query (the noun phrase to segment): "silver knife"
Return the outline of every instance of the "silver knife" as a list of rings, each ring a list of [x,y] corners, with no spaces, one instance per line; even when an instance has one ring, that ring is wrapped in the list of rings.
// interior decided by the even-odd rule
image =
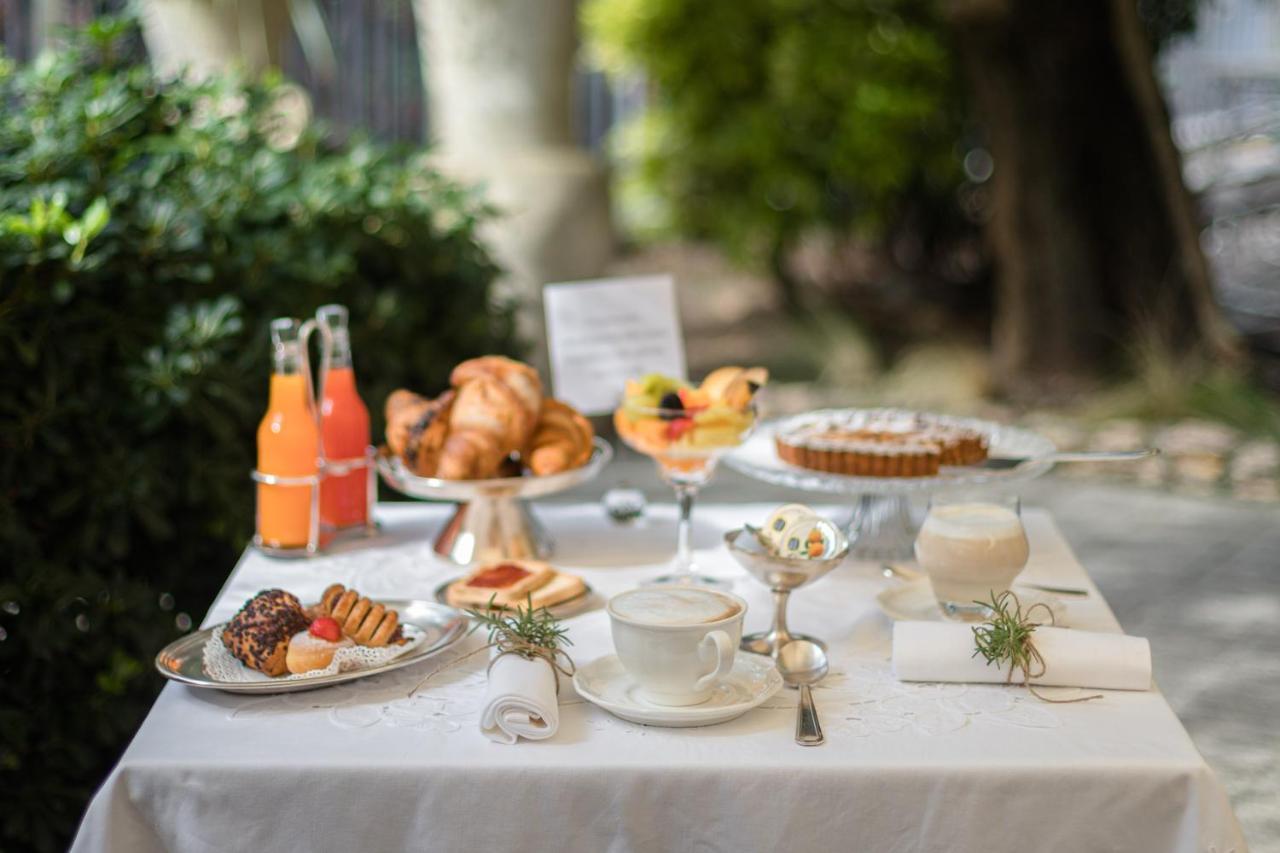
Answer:
[[[1014,585],[1062,595],[1086,597],[1091,594],[1087,589],[1019,581],[1015,580]],[[913,581],[926,577],[923,573],[905,566],[889,563],[882,563],[881,568],[882,575],[887,578],[895,578],[906,581]]]

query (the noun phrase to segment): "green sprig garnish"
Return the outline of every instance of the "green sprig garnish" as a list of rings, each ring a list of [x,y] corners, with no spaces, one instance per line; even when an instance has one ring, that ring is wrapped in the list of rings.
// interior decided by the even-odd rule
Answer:
[[[573,645],[567,636],[567,630],[561,626],[558,619],[545,607],[533,609],[530,593],[525,606],[517,605],[514,613],[502,610],[495,606],[496,593],[484,610],[470,609],[466,611],[476,622],[478,627],[486,629],[488,633],[488,643],[503,649],[509,649],[529,659],[536,656],[529,647],[541,649],[554,653],[560,650],[562,645]]]
[[[1024,611],[1016,594],[1009,589],[997,594],[992,592],[991,603],[979,601],[975,603],[990,610],[992,615],[988,622],[972,628],[976,647],[972,657],[982,654],[988,665],[1009,665],[1005,683],[1013,683],[1014,672],[1021,671],[1021,684],[1039,699],[1046,702],[1070,704],[1102,698],[1102,693],[1066,699],[1051,698],[1041,694],[1030,681],[1045,675],[1047,665],[1032,641],[1032,636],[1041,623],[1034,622],[1029,616],[1038,608],[1042,608],[1048,616],[1050,626],[1055,622],[1052,610],[1043,602],[1034,603]]]
[[[975,639],[975,650],[972,656],[983,655],[988,665],[1009,666],[1011,676],[1014,671],[1021,670],[1025,680],[1043,674],[1043,662],[1030,640],[1038,625],[1023,612],[1020,602],[1012,591],[1006,590],[998,594],[992,592],[991,602],[974,601],[975,603],[990,610],[992,614],[989,621],[972,629]],[[1030,608],[1043,607],[1048,611],[1048,607],[1039,602]],[[1032,672],[1033,666],[1040,672]]]

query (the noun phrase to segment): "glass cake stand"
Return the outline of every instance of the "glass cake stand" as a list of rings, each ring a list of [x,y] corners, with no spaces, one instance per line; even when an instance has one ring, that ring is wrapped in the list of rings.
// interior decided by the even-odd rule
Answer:
[[[1032,431],[980,419],[953,417],[940,418],[947,423],[976,430],[987,436],[990,457],[1026,459],[1021,465],[1003,470],[974,467],[943,467],[935,477],[859,477],[806,469],[786,463],[777,456],[774,435],[800,420],[823,416],[850,416],[862,411],[855,408],[812,412],[761,424],[753,436],[724,459],[725,464],[742,473],[768,483],[802,490],[849,496],[854,499],[849,518],[845,525],[854,558],[868,560],[911,559],[917,526],[911,515],[910,498],[948,490],[982,486],[1013,487],[1042,475],[1052,468],[1055,447],[1049,439]],[[877,409],[881,414],[908,416],[915,413],[905,410]]]
[[[458,503],[454,513],[435,539],[434,548],[438,554],[460,565],[486,560],[547,558],[553,551],[553,542],[531,512],[526,501],[566,490],[594,478],[611,460],[613,452],[608,442],[598,436],[593,439],[593,452],[585,465],[551,475],[510,477],[479,480],[448,480],[418,476],[410,472],[399,457],[383,453],[376,460],[383,481],[401,493],[418,499],[452,501]]]

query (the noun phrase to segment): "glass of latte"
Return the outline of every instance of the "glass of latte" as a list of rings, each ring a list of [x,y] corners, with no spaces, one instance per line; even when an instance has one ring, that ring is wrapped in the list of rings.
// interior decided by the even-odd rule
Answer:
[[[940,607],[946,616],[966,621],[982,621],[991,614],[980,602],[990,602],[993,595],[1008,589],[1028,561],[1029,548],[1020,513],[1020,501],[1016,498],[934,496],[915,543],[915,554],[922,569],[928,576]]]

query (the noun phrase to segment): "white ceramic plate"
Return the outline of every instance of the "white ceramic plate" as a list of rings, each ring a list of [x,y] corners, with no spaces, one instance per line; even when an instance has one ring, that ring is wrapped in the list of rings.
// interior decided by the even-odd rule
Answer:
[[[951,621],[941,611],[927,577],[887,587],[876,596],[876,600],[882,611],[892,619],[899,621]],[[1061,599],[1049,593],[1018,587],[1013,588],[1024,609],[1033,604],[1044,603],[1053,612],[1056,626],[1067,627],[1067,607]]]
[[[584,582],[584,589],[572,597],[544,608],[558,617],[563,618],[603,605],[603,600],[595,595],[592,587]],[[464,577],[460,575],[448,579],[437,586],[434,592],[434,599],[444,605],[449,606],[448,595],[449,587]],[[500,606],[496,609],[513,612],[513,608],[504,608]],[[476,610],[483,609],[477,605]]]
[[[784,685],[771,658],[738,651],[732,671],[717,685],[710,699],[698,705],[681,707],[658,706],[639,695],[637,683],[628,675],[616,655],[605,656],[578,669],[572,682],[582,698],[625,720],[647,725],[667,727],[689,727],[713,725],[734,719],[768,700]]]

